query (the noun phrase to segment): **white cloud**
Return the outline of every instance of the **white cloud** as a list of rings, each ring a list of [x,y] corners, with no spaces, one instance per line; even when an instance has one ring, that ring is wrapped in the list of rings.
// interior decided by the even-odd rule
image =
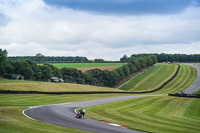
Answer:
[[[34,55],[40,52],[46,55],[80,56],[85,56],[89,58],[103,58],[109,60],[117,60],[125,54],[142,53],[149,53],[156,52],[160,53],[164,52],[169,53],[198,53],[197,48],[200,41],[200,7],[189,7],[179,14],[166,15],[128,16],[120,16],[100,15],[90,14],[86,12],[76,11],[69,9],[52,7],[47,5],[41,0],[16,0],[10,1],[4,0],[0,0],[0,12],[10,19],[10,20],[6,26],[0,28],[0,47],[6,49],[9,53],[9,55]]]

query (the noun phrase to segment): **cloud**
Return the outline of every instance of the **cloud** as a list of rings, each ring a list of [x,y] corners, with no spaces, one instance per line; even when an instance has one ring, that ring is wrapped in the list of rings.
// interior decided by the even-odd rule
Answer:
[[[125,54],[158,52],[159,53],[165,52],[196,53],[196,47],[200,40],[200,8],[197,6],[189,6],[179,13],[164,15],[127,15],[123,16],[99,14],[95,14],[88,12],[75,10],[63,7],[62,9],[54,6],[48,5],[41,0],[20,0],[10,1],[4,0],[0,2],[0,13],[4,15],[9,20],[6,25],[0,26],[0,47],[6,49],[10,55],[36,55],[37,53],[41,53],[45,55],[80,56],[85,56],[89,58],[103,58],[109,60],[117,60]]]

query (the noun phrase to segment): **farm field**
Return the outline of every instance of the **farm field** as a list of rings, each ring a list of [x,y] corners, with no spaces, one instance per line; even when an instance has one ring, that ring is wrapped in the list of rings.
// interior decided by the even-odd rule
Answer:
[[[46,82],[28,81],[13,80],[9,80],[1,78],[0,79],[0,90],[8,90],[10,89],[14,91],[33,91],[50,92],[70,92],[79,91],[83,92],[88,91],[123,91],[121,90],[115,89],[113,88],[99,87],[87,85],[74,84],[68,83],[58,83]]]
[[[134,78],[129,82],[125,85],[120,88],[120,89],[125,90],[137,92],[138,91],[143,91],[147,90],[147,91],[155,89],[159,87],[160,86],[174,75],[177,70],[178,67],[179,66],[174,64],[158,63],[158,67],[156,67],[139,75]]]
[[[119,124],[124,126],[128,126],[129,128],[148,132],[165,133],[175,132],[186,133],[199,133],[200,129],[199,124],[200,126],[200,99],[194,98],[182,98],[166,96],[161,96],[157,97],[150,97],[136,98],[112,103],[95,106],[87,107],[86,109],[87,111],[86,116],[99,121],[107,121],[113,123]]]
[[[65,67],[74,68],[81,68],[96,67],[94,68],[99,67],[119,67],[125,64],[128,64],[126,63],[49,63],[52,65],[60,69]],[[43,64],[38,64],[41,65]]]
[[[64,127],[58,126],[53,125],[42,122],[29,119],[22,114],[22,111],[27,108],[31,106],[45,105],[63,103],[77,102],[82,101],[95,99],[99,99],[117,96],[123,96],[123,94],[103,94],[105,95],[99,94],[84,94],[70,95],[72,94],[66,95],[54,95],[34,94],[0,94],[0,107],[1,105],[0,112],[0,132],[3,133],[13,133],[17,132],[24,133],[39,133],[37,132],[43,133],[43,132],[47,133],[51,133],[55,132],[64,133],[68,132],[73,133],[86,133],[86,131],[82,131]]]

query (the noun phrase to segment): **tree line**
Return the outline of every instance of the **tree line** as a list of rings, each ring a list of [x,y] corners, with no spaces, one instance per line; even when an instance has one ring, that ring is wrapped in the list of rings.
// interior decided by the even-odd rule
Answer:
[[[147,55],[138,57],[130,58],[132,59],[128,61],[128,63],[112,71],[104,70],[97,69],[89,70],[83,73],[83,72],[75,68],[66,68],[59,69],[50,64],[37,65],[36,63],[30,60],[16,60],[18,61],[8,59],[6,50],[1,51],[3,50],[0,49],[0,75],[7,74],[20,74],[24,76],[24,79],[29,80],[47,81],[53,77],[57,77],[62,78],[65,82],[70,83],[84,84],[91,85],[108,87],[112,87],[118,83],[119,81],[127,76],[136,72],[146,67],[151,66],[156,63],[157,63],[157,59],[155,55]]]
[[[38,54],[35,55],[37,56],[9,56],[8,59],[17,61],[20,60],[30,60],[36,62],[88,62],[89,60],[85,57],[75,56],[77,57],[67,56],[45,56],[40,53]]]
[[[99,59],[89,60],[85,57],[78,56],[74,57],[70,56],[45,56],[40,53],[38,54],[35,55],[37,56],[9,56],[8,59],[17,61],[20,60],[30,60],[34,62],[41,63],[47,63],[51,62],[56,63],[71,62],[82,63],[84,62],[89,63],[95,62],[93,63],[111,63],[120,62],[118,61],[106,61],[103,59]]]
[[[120,59],[121,62],[129,62],[133,58],[137,57],[136,58],[144,56],[153,55],[155,55],[157,58],[158,62],[200,62],[200,54],[188,54],[190,55],[184,54],[168,54],[163,53],[159,54],[134,54],[129,57],[125,55],[121,58]]]

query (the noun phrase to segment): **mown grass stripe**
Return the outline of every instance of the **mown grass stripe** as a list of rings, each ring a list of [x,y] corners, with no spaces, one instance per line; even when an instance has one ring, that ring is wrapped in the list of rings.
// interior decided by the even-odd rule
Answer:
[[[121,88],[121,89],[126,90],[137,92],[148,91],[150,91],[160,87],[162,85],[167,81],[173,77],[177,71],[178,67],[177,65],[173,64],[159,64],[159,66],[144,73],[140,75],[139,75],[133,79],[128,83]]]
[[[144,130],[144,131],[153,132],[192,132],[197,133],[200,129],[199,125],[200,121],[200,119],[192,119],[184,116],[185,112],[191,107],[191,104],[196,100],[188,98],[166,97],[146,97],[146,99],[137,98],[137,99],[126,100],[122,102],[118,102],[115,104],[108,104],[100,106],[92,107],[92,111],[94,115],[98,115],[97,119],[101,119],[102,118],[107,121],[112,122],[118,122],[118,123],[129,127],[133,129]],[[200,105],[200,101],[198,98],[198,101],[195,106]],[[186,114],[190,114],[192,113],[188,113]]]
[[[180,71],[176,77],[164,87],[162,88],[164,89],[160,90],[157,92],[155,93],[176,93],[184,90],[191,86],[195,81],[197,76],[197,71],[194,67],[183,64],[180,64]]]

